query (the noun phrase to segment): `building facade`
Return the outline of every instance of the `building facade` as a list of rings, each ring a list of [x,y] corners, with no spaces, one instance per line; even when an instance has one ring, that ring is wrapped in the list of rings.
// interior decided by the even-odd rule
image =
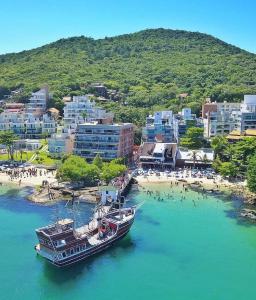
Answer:
[[[133,125],[129,123],[123,124],[102,124],[98,121],[94,121],[82,124],[78,124],[77,129],[75,134],[74,149],[74,154],[81,156],[91,161],[98,154],[105,160],[111,160],[117,158],[126,158],[128,161],[131,160],[133,152],[134,136],[134,132]]]
[[[31,98],[30,98],[28,103],[26,106],[26,110],[28,114],[33,114],[37,116],[39,116],[43,115],[46,111],[47,107],[47,103],[51,97],[51,96],[49,93],[48,87],[43,87],[38,91],[32,94]]]
[[[248,129],[256,129],[256,95],[245,95],[243,103],[230,103],[226,102],[220,103],[207,103],[203,106],[202,110],[202,114],[204,125],[204,136],[208,138],[213,137],[217,135],[224,135],[228,134],[234,130],[238,130],[239,132],[243,132]]]
[[[240,108],[240,103],[232,103],[224,102],[222,103],[213,103],[213,105],[206,104],[209,109],[208,110],[203,105],[203,110],[202,108],[204,119],[203,117],[204,131],[204,135],[207,139],[218,135],[223,135],[227,134],[236,128],[238,123],[237,113],[239,112]]]
[[[72,102],[67,102],[64,108],[64,130],[63,128],[64,133],[75,133],[78,124],[82,124],[86,122],[101,119],[101,120],[106,119],[112,120],[113,118],[113,114],[109,113],[108,113],[103,109],[96,107],[95,102],[90,101],[90,99],[86,95],[84,96],[74,96]]]
[[[56,132],[56,121],[50,115],[46,114],[42,115],[43,116],[38,117],[32,114],[28,114],[24,112],[20,113],[21,112],[12,113],[4,111],[0,115],[0,131],[11,131],[20,138],[25,139],[36,139],[51,135]]]
[[[237,118],[238,124],[236,128],[238,130],[241,132],[243,132],[249,129],[256,129],[256,95],[246,95],[245,94],[243,103],[241,104],[241,108],[239,112],[237,114]]]
[[[50,154],[54,157],[61,157],[66,154],[70,154],[73,153],[74,141],[74,135],[67,134],[63,133],[59,134],[53,134],[48,140],[48,150]]]
[[[196,115],[192,113],[190,108],[183,108],[180,114],[174,115],[173,121],[174,135],[176,142],[179,142],[180,137],[184,136],[189,128],[192,127],[203,127],[203,123],[202,119],[196,117]]]
[[[160,168],[165,169],[175,168],[176,160],[177,149],[178,149],[176,143],[164,143],[158,142],[156,143],[152,142],[144,142],[141,146],[139,160],[139,165],[143,168],[152,168],[150,169],[156,168]]]
[[[173,115],[172,111],[161,111],[159,112],[155,112],[153,116],[151,115],[147,117],[146,122],[146,126],[143,128],[142,133],[142,140],[145,142],[162,142],[166,143],[171,142],[174,140],[173,116]]]

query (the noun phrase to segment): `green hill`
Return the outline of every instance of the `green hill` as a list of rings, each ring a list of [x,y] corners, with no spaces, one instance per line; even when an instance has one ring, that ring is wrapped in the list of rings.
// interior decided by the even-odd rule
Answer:
[[[60,100],[63,95],[72,94],[81,94],[88,91],[87,84],[91,82],[102,82],[111,88],[119,89],[124,95],[123,103],[127,106],[116,103],[105,105],[116,112],[120,120],[141,122],[148,111],[159,108],[168,108],[176,111],[183,106],[190,106],[195,111],[199,112],[201,103],[205,97],[211,97],[215,100],[240,101],[244,93],[256,93],[256,55],[245,51],[206,34],[176,30],[158,29],[153,29],[114,37],[96,40],[84,37],[74,37],[65,39],[31,50],[13,54],[0,55],[0,95],[23,85],[25,94],[38,88],[44,84],[48,84],[50,88],[55,94],[55,101],[57,106],[61,106]],[[182,103],[178,96],[181,92],[190,94]]]

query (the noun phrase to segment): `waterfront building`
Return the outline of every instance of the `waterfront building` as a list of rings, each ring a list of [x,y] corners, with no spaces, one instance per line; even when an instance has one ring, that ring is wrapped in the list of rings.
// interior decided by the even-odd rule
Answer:
[[[141,147],[140,152],[139,163],[142,168],[175,168],[176,163],[177,145],[176,143],[162,143],[144,142]]]
[[[173,115],[172,111],[162,111],[158,112],[155,112],[154,115],[151,115],[146,118],[146,126],[143,128],[142,133],[142,140],[145,142],[156,142],[169,143],[174,141],[173,117]]]
[[[33,114],[37,116],[41,116],[42,115],[46,112],[47,104],[47,103],[51,97],[51,96],[49,93],[48,87],[43,87],[38,91],[34,93],[32,93],[32,95],[29,100],[28,104],[26,106],[26,110],[28,114]]]
[[[66,133],[75,133],[78,124],[81,124],[90,121],[99,120],[97,119],[105,120],[108,122],[113,120],[113,114],[107,112],[103,109],[96,107],[95,102],[90,101],[89,97],[85,95],[86,96],[74,96],[72,102],[67,102],[64,108],[64,127],[63,131]]]
[[[70,154],[73,152],[74,142],[74,135],[72,135],[65,133],[61,133],[59,134],[53,134],[48,140],[48,150],[51,155],[52,156],[57,157],[61,157],[65,154]]]
[[[213,149],[206,148],[202,148],[197,150],[188,150],[190,149],[180,147],[177,152],[176,161],[176,166],[178,167],[191,166],[204,167],[211,166],[213,162],[214,158],[214,153]]]
[[[104,124],[100,120],[96,121],[93,121],[82,124],[77,124],[77,129],[75,134],[74,151],[75,154],[83,157],[91,161],[98,153],[104,160],[111,160],[117,158],[126,158],[129,162],[132,158],[134,139],[134,133],[133,124],[129,123],[121,124]]]

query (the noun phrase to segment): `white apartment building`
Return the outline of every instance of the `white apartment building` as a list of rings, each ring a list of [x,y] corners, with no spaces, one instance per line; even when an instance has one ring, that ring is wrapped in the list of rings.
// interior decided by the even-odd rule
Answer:
[[[44,134],[48,136],[56,132],[56,123],[54,119],[50,115],[46,114],[40,117],[30,114],[23,112],[9,113],[11,112],[2,112],[0,115],[0,131],[11,131],[20,138],[29,139],[34,139],[41,138]]]
[[[110,113],[106,113],[106,111],[102,109],[95,106],[95,102],[90,101],[90,99],[86,95],[84,96],[74,96],[72,102],[67,102],[64,108],[64,119],[63,117],[64,123],[64,133],[74,133],[76,130],[78,124],[81,124],[90,121],[107,118],[113,119],[113,115]]]
[[[215,108],[205,114],[207,116],[203,119],[204,127],[204,136],[208,138],[215,137],[213,136],[219,135],[223,135],[227,134],[236,128],[237,124],[237,113],[240,109],[240,103],[230,103],[226,102],[220,103],[215,103],[215,102],[210,104]]]
[[[74,136],[67,133],[63,133],[59,134],[52,134],[50,138],[48,140],[48,150],[51,155],[55,157],[60,157],[64,155],[65,154],[70,154],[73,152]]]
[[[229,133],[233,130],[239,130],[241,133],[247,129],[256,129],[256,95],[245,95],[243,103],[230,103],[226,102],[220,103],[208,103],[204,105],[202,110],[204,113],[203,117],[204,127],[204,136],[208,138],[213,137],[217,135],[224,135]]]
[[[246,95],[245,94],[243,103],[241,104],[241,108],[237,115],[238,124],[236,129],[240,131],[241,132],[243,132],[248,129],[256,129],[256,95]]]
[[[46,110],[47,106],[47,102],[51,97],[51,95],[49,93],[48,87],[43,87],[38,91],[32,94],[31,99],[30,97],[29,102],[26,106],[26,110],[28,114],[33,114],[39,116],[44,114]]]

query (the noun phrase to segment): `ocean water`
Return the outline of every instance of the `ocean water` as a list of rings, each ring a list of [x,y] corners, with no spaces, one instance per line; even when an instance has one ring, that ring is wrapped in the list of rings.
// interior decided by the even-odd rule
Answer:
[[[48,223],[57,212],[64,213],[65,203],[54,206],[36,205],[25,200],[25,196],[32,191],[28,189],[20,190],[1,187],[0,196],[0,231],[1,235],[0,258],[0,299],[83,299],[90,300],[121,299],[138,299],[213,300],[232,300],[255,299],[256,257],[256,226],[237,219],[236,209],[240,202],[223,201],[218,197],[209,196],[204,200],[201,195],[191,191],[181,194],[181,188],[172,188],[168,185],[152,184],[146,188],[161,192],[161,201],[146,194],[145,190],[132,191],[129,196],[131,203],[145,202],[137,214],[135,222],[129,235],[110,249],[80,264],[64,269],[57,269],[38,256],[33,248],[37,241],[34,229]],[[79,218],[88,219],[91,212],[91,205],[81,205]],[[185,194],[185,200],[180,198]],[[168,193],[173,197],[166,197]]]

